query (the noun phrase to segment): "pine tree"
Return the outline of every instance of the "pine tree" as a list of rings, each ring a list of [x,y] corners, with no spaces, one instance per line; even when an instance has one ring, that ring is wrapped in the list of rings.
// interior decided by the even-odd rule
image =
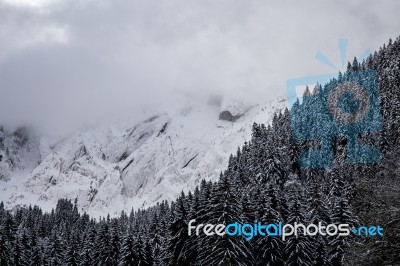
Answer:
[[[112,228],[111,235],[112,256],[113,258],[113,265],[117,265],[118,263],[119,254],[120,246],[120,241],[119,236],[118,225],[115,223]]]
[[[81,263],[79,263],[79,258],[77,245],[76,241],[74,237],[72,237],[72,239],[67,243],[65,251],[63,258],[63,265],[70,266],[77,266]]]
[[[119,255],[118,266],[134,266],[138,265],[138,256],[135,251],[134,248],[134,242],[133,237],[132,235],[128,233],[124,238],[121,246],[121,250]]]
[[[0,228],[0,265],[11,265],[12,261],[12,255],[11,257],[10,247],[6,237],[4,233],[4,229],[1,225]]]
[[[336,196],[333,205],[332,218],[331,216],[332,223],[337,224],[349,224],[351,228],[358,224],[356,220],[349,204],[346,199],[341,196]],[[351,243],[351,238],[346,239],[337,235],[331,237],[329,243],[329,256],[330,260],[333,265],[341,265],[346,263],[345,250]]]
[[[54,233],[53,232],[51,239],[50,238],[49,249],[48,264],[52,266],[55,266],[62,265],[63,259],[63,252],[64,248],[61,241],[58,236]]]
[[[288,238],[285,242],[285,247],[284,252],[286,256],[285,265],[289,266],[302,265],[310,266],[315,264],[314,257],[313,248],[309,237],[304,235],[300,229],[297,237],[293,236]],[[298,192],[292,190],[293,195],[290,201],[289,210],[289,217],[287,223],[293,225],[296,223],[307,224],[304,215],[303,217],[304,209],[300,202]]]
[[[144,248],[144,244],[141,237],[139,235],[136,241],[134,241],[134,243],[133,250],[134,248],[136,255],[137,253],[137,266],[148,266],[148,261],[146,257],[145,249]]]
[[[186,257],[187,257],[187,261],[190,265],[194,265],[196,262],[198,258],[198,254],[200,249],[199,244],[199,237],[194,234],[192,234],[189,238],[186,243],[186,248],[187,252]],[[196,187],[195,191],[194,192],[192,201],[189,212],[189,216],[188,220],[194,220],[199,221],[198,216],[199,212],[201,208],[199,201],[200,201],[200,192],[199,187]]]
[[[12,254],[14,266],[22,266],[23,257],[23,250],[21,250],[21,247],[19,242],[17,238],[15,241],[15,245]]]
[[[256,247],[257,265],[283,265],[283,245],[282,241],[279,237],[275,236],[259,236],[255,244]],[[264,208],[264,213],[259,221],[263,224],[278,224],[278,222],[282,220],[278,210],[279,205],[278,200],[276,195],[276,191],[274,186],[271,184],[265,192],[266,196],[266,200]]]
[[[177,199],[175,213],[175,218],[169,229],[169,243],[167,251],[167,255],[164,262],[168,265],[188,265],[188,259],[187,242],[189,238],[187,231],[187,218],[188,212],[186,208],[185,200],[185,196],[182,191],[181,196]]]
[[[250,251],[243,238],[225,236],[217,236],[213,235],[206,238],[199,255],[199,264],[204,265],[254,265],[254,260]],[[211,209],[209,223],[213,224],[217,224],[221,223],[226,225],[236,221],[241,222],[239,213],[240,211],[240,207],[233,183],[227,175],[221,175],[220,180],[214,188],[210,204]]]
[[[41,258],[40,249],[38,244],[36,240],[36,236],[34,235],[33,235],[29,244],[29,249],[30,247],[29,253],[28,264],[30,266],[41,266]]]
[[[110,226],[106,223],[104,221],[98,233],[98,236],[96,240],[95,253],[95,261],[96,265],[102,265],[106,266],[113,265],[114,261],[113,255],[112,252],[113,249],[111,243],[111,239],[109,227]]]
[[[94,264],[95,259],[94,255],[95,251],[96,231],[92,228],[90,228],[86,234],[84,241],[82,250],[80,256],[80,266],[89,266]]]
[[[145,256],[146,260],[145,265],[151,266],[155,265],[154,262],[153,254],[151,244],[148,242],[150,241],[146,241],[144,252],[145,252]]]
[[[20,232],[20,236],[18,240],[17,244],[19,248],[17,249],[21,251],[20,255],[19,257],[17,253],[14,254],[14,261],[17,265],[18,262],[21,266],[26,266],[30,265],[30,257],[31,245],[30,245],[28,236],[26,234],[24,229]]]

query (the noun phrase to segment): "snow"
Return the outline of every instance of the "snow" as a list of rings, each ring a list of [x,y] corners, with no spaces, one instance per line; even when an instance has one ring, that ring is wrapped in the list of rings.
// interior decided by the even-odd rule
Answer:
[[[229,97],[230,98],[225,97],[222,102],[221,109],[221,111],[228,111],[234,116],[239,116],[243,114],[249,110],[250,106],[247,104],[242,100],[237,98],[233,98]]]
[[[267,123],[272,119],[274,113],[284,108],[286,103],[280,99],[267,104],[250,107],[244,107],[241,103],[236,109],[231,101],[229,109],[241,112],[242,116],[235,122],[223,121],[218,119],[220,113],[226,105],[219,106],[199,105],[191,108],[185,107],[154,116],[139,123],[131,123],[127,120],[88,127],[57,141],[42,137],[37,145],[36,158],[25,159],[28,166],[11,172],[11,181],[0,181],[1,199],[9,209],[17,205],[39,204],[42,208],[51,210],[59,198],[78,199],[79,209],[96,217],[107,214],[116,215],[123,210],[128,211],[132,208],[136,209],[151,206],[162,200],[174,200],[182,191],[187,192],[200,183],[201,179],[216,180],[227,166],[229,155],[236,152],[237,148],[250,139],[252,122]],[[31,163],[36,160],[41,162],[38,166]]]

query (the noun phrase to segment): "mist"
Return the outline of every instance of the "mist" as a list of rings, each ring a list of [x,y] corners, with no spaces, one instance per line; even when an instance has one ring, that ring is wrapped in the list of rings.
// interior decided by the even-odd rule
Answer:
[[[279,96],[286,96],[285,83],[288,78],[337,72],[341,67],[338,39],[345,38],[349,41],[347,60],[360,55],[367,49],[376,50],[390,38],[395,38],[399,35],[400,23],[398,16],[400,1],[385,1],[384,6],[378,1],[278,1],[211,0],[205,1],[169,0],[124,1],[83,0],[79,1],[55,0],[0,0],[0,124],[16,125],[25,123],[52,126],[102,119],[111,116],[127,116],[138,117],[145,113],[163,112],[168,107],[201,101],[211,94],[216,94],[243,99],[243,101],[264,103]],[[319,50],[340,68],[335,70],[315,59],[315,55]]]

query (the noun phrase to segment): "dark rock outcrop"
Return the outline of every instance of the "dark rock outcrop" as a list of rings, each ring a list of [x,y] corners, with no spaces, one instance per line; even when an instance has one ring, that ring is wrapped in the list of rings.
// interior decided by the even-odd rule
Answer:
[[[230,111],[222,111],[219,116],[219,120],[224,120],[234,122],[242,116],[240,115],[232,115]]]

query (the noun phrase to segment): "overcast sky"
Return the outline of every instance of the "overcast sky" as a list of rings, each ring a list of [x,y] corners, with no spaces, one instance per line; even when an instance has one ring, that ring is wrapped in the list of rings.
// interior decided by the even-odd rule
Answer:
[[[315,59],[316,51],[321,51],[340,67],[339,38],[348,38],[348,59],[360,55],[367,49],[377,49],[390,38],[396,38],[400,33],[400,1],[332,1],[202,0],[109,0],[0,0],[0,123],[46,122],[63,121],[73,118],[92,118],[93,114],[103,114],[112,110],[116,113],[133,114],[144,109],[159,110],[184,99],[197,98],[212,93],[216,93],[265,102],[279,95],[285,95],[285,83],[288,78],[310,75],[330,73],[336,71]]]

